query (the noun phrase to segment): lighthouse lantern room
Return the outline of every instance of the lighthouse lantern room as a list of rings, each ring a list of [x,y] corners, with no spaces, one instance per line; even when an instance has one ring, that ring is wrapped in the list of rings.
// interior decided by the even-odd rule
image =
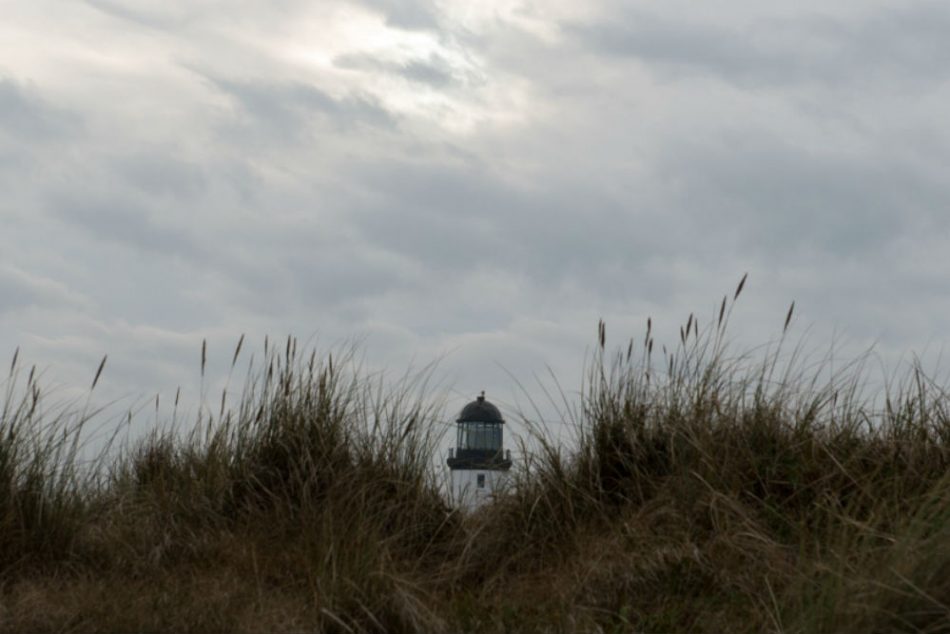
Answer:
[[[464,407],[457,420],[455,448],[449,450],[448,464],[451,474],[450,493],[454,502],[464,508],[473,509],[488,501],[505,486],[511,466],[510,452],[503,449],[503,429],[504,421],[498,408],[486,400],[483,391],[477,399]]]

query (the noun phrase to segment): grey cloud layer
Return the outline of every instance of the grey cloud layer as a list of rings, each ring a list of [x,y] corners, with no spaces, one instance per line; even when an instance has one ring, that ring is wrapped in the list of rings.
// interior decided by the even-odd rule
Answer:
[[[208,77],[213,86],[235,100],[240,107],[253,121],[256,126],[262,127],[271,140],[288,141],[308,128],[311,119],[317,116],[323,117],[336,126],[344,129],[357,124],[364,124],[388,127],[394,124],[393,118],[389,112],[365,96],[354,96],[336,100],[317,88],[298,82],[275,83],[258,81],[245,81]]]
[[[437,89],[446,87],[455,81],[453,70],[446,60],[434,55],[422,60],[413,60],[401,63],[388,61],[368,54],[349,54],[337,57],[334,61],[335,65],[341,68],[373,71],[396,74],[414,82],[425,84]]]
[[[124,371],[113,378],[122,394],[171,389],[176,369],[191,377],[195,350],[205,336],[220,350],[246,331],[256,340],[288,332],[332,342],[366,334],[372,363],[397,367],[452,351],[443,368],[463,389],[502,389],[511,382],[499,365],[529,373],[550,366],[576,373],[598,317],[607,318],[612,334],[639,327],[648,314],[674,332],[678,317],[712,303],[747,269],[752,279],[742,337],[769,336],[793,297],[809,322],[849,325],[859,345],[881,339],[886,346],[924,346],[946,330],[950,182],[941,168],[950,154],[950,126],[941,110],[949,89],[950,12],[937,4],[876,8],[856,3],[826,14],[810,9],[778,15],[759,5],[750,19],[740,2],[715,20],[686,16],[672,4],[601,5],[588,17],[550,15],[531,7],[471,22],[463,5],[368,1],[348,7],[399,44],[356,41],[310,65],[294,53],[309,42],[283,42],[301,24],[322,25],[306,3],[239,2],[198,8],[186,3],[140,3],[135,12],[105,0],[91,0],[71,17],[79,25],[34,36],[67,39],[103,96],[46,64],[0,65],[0,181],[10,194],[0,202],[0,352],[20,345],[40,363],[63,369],[67,383],[107,352]],[[120,64],[95,52],[82,32],[118,46],[120,24],[125,38],[159,32],[140,59],[133,46]],[[547,22],[548,36],[524,27],[521,18]]]
[[[22,85],[12,79],[0,77],[0,132],[13,139],[26,141],[31,143],[66,133],[74,119],[68,112],[44,102],[31,87]]]
[[[950,43],[946,36],[950,26],[950,10],[944,3],[911,3],[861,14],[829,16],[804,11],[793,18],[761,18],[747,24],[710,25],[682,15],[673,17],[637,10],[624,11],[621,19],[572,26],[586,47],[613,55],[627,56],[689,72],[699,72],[747,86],[791,87],[802,82],[855,83],[887,89],[907,87],[907,82],[930,83],[947,79],[950,66]]]

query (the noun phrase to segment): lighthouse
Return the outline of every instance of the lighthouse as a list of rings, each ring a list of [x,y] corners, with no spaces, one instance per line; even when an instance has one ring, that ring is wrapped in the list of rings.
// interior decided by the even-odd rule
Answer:
[[[457,426],[455,447],[449,450],[448,465],[451,474],[450,491],[453,502],[463,508],[474,509],[488,501],[505,486],[511,466],[510,452],[503,449],[503,431],[504,421],[498,408],[486,400],[484,392],[463,408],[456,422]]]

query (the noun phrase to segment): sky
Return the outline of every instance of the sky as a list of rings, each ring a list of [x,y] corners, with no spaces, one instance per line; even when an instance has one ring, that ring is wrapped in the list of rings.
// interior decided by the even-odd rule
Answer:
[[[649,316],[659,342],[674,342],[690,311],[705,325],[745,272],[750,277],[733,317],[732,332],[738,341],[759,344],[779,334],[789,303],[796,301],[794,327],[820,348],[836,345],[844,356],[874,346],[886,364],[943,348],[950,315],[950,3],[856,0],[769,3],[747,0],[701,2],[326,0],[4,0],[0,35],[0,353],[40,367],[44,382],[68,396],[86,392],[100,360],[109,357],[96,397],[119,405],[198,391],[201,341],[220,384],[242,333],[249,351],[291,334],[323,351],[357,341],[366,367],[395,375],[437,363],[433,376],[451,414],[482,389],[504,409],[543,396],[537,381],[553,375],[568,392],[577,391],[602,318],[610,347],[642,336]]]

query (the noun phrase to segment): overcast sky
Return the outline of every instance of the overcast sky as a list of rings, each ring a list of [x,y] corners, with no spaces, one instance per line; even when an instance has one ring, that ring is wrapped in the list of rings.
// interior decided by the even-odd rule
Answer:
[[[789,301],[797,300],[796,324],[819,348],[830,346],[833,333],[851,351],[873,344],[889,359],[944,346],[950,313],[950,3],[875,0],[663,2],[489,0],[433,3],[414,0],[5,0],[0,29],[0,355],[20,354],[66,392],[86,389],[103,354],[109,354],[102,393],[132,399],[196,388],[202,338],[216,368],[225,367],[241,333],[259,354],[265,335],[311,340],[324,349],[360,337],[368,364],[396,374],[441,358],[435,377],[450,389],[450,410],[484,388],[502,404],[516,400],[508,371],[528,386],[550,366],[567,389],[576,389],[600,318],[608,324],[608,345],[639,337],[650,315],[662,340],[671,341],[690,310],[709,317],[746,270],[750,281],[735,313],[734,335],[753,345],[779,333]]]

